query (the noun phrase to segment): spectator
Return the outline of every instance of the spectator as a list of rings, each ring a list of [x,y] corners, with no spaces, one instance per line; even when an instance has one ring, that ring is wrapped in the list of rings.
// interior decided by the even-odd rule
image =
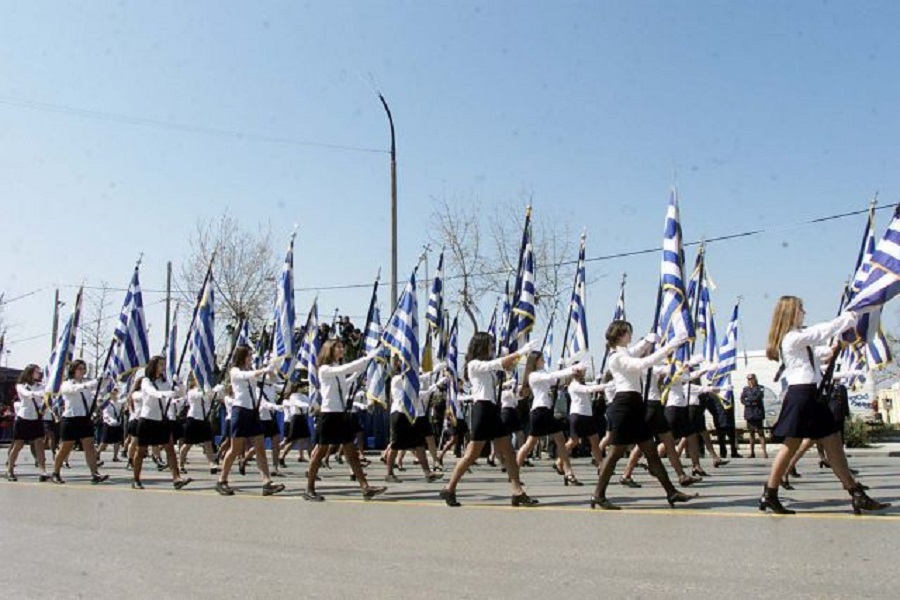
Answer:
[[[764,404],[764,388],[758,384],[755,374],[750,373],[747,378],[747,385],[741,393],[741,402],[744,406],[744,415],[750,439],[750,451],[749,458],[755,458],[755,447],[757,435],[759,435],[761,449],[763,458],[768,458],[763,427],[765,415]]]

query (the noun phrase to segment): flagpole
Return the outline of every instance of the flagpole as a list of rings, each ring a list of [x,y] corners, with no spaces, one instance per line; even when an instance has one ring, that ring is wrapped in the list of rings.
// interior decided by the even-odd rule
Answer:
[[[207,284],[212,274],[212,270],[217,251],[213,250],[203,282],[198,292],[191,320],[187,329],[188,334],[186,335],[182,350],[179,359],[178,367],[175,372],[176,376],[180,376],[181,369],[188,347],[191,336],[191,332],[196,319],[202,297]]]
[[[105,358],[102,370],[97,373],[98,384],[95,390],[87,416],[90,416],[93,412],[96,406],[97,401],[99,397],[101,385],[100,384],[106,372],[118,341],[116,337],[113,336]],[[137,272],[141,264],[143,254],[142,252],[138,259],[134,270]]]

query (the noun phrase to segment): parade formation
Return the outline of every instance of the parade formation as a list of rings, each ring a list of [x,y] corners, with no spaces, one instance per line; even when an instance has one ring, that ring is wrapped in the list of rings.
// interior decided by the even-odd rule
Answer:
[[[260,332],[251,332],[247,320],[238,323],[232,340],[217,339],[215,287],[216,256],[212,255],[179,353],[177,327],[173,324],[162,354],[150,353],[137,263],[100,376],[88,379],[86,362],[74,356],[81,312],[81,290],[46,365],[26,365],[16,385],[14,436],[5,467],[8,483],[33,475],[21,465],[30,447],[38,481],[63,486],[71,452],[82,450],[93,485],[112,485],[102,468],[104,453],[128,463],[134,494],[142,490],[149,460],[161,471],[168,470],[176,491],[192,484],[186,465],[201,453],[220,496],[234,496],[233,474],[255,464],[264,497],[298,486],[307,502],[325,501],[329,489],[319,486],[322,464],[345,462],[365,501],[391,492],[383,483],[397,483],[405,454],[413,455],[433,496],[453,508],[465,503],[465,477],[479,458],[498,468],[497,484],[509,486],[509,503],[515,507],[540,507],[540,499],[528,494],[519,474],[539,450],[550,452],[562,484],[592,509],[619,510],[606,493],[622,457],[629,460],[618,483],[637,487],[631,475],[641,460],[662,488],[660,500],[674,508],[695,498],[688,490],[707,476],[699,457],[705,448],[717,467],[727,464],[712,445],[705,415],[744,406],[753,454],[759,434],[762,456],[767,457],[758,381],[735,390],[739,303],[735,304],[722,340],[717,340],[703,245],[692,272],[686,272],[678,197],[673,189],[667,205],[656,308],[649,332],[638,332],[626,318],[624,282],[601,346],[591,345],[587,329],[585,239],[582,234],[560,357],[554,362],[546,337],[535,335],[535,270],[530,207],[526,211],[517,270],[509,276],[513,285],[485,331],[476,331],[461,349],[459,323],[445,307],[442,255],[420,327],[416,266],[383,328],[378,303],[379,280],[374,284],[362,338],[351,342],[320,322],[316,301],[299,327],[294,300],[294,232],[275,291],[273,319]],[[841,435],[843,420],[834,409],[847,380],[860,376],[862,365],[891,360],[879,323],[882,307],[900,291],[900,205],[881,240],[876,243],[872,204],[852,281],[834,295],[841,305],[835,320],[806,324],[803,299],[786,295],[774,302],[765,355],[778,364],[783,404],[771,436],[780,444],[758,500],[758,510],[785,516],[795,512],[779,500],[779,487],[789,487],[795,461],[814,443],[847,494],[854,514],[883,510],[890,505],[872,498],[847,462]],[[378,462],[366,458],[361,415],[377,406],[389,414],[390,441]],[[285,478],[285,458],[295,449],[310,462],[302,481]],[[575,454],[590,456],[597,476],[582,482],[571,467]],[[733,458],[737,455],[733,422],[718,429],[722,449],[728,436]]]

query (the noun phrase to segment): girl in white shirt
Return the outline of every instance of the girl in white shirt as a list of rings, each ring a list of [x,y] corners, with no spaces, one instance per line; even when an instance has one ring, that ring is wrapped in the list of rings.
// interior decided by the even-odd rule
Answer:
[[[625,453],[630,444],[637,444],[647,458],[649,471],[659,480],[666,492],[668,504],[673,507],[675,503],[688,501],[689,497],[675,489],[659,457],[650,427],[646,420],[646,407],[641,391],[645,374],[653,365],[662,363],[684,340],[677,338],[650,355],[640,358],[633,356],[628,347],[632,339],[632,325],[625,321],[613,321],[607,329],[606,338],[610,351],[608,369],[612,373],[616,391],[612,404],[606,409],[611,431],[611,449],[601,469],[596,489],[590,500],[591,508],[598,506],[604,509],[618,509],[605,496],[606,488],[618,461]]]
[[[176,394],[172,383],[165,379],[166,367],[165,357],[158,355],[151,357],[145,369],[145,377],[141,380],[140,389],[142,400],[138,434],[137,449],[133,461],[134,466],[132,488],[139,490],[145,489],[141,479],[144,455],[148,447],[160,446],[165,450],[167,463],[172,475],[173,486],[178,491],[193,480],[189,478],[183,478],[179,469],[173,439],[173,428],[175,421],[171,417]]]
[[[518,467],[522,467],[526,459],[541,438],[549,435],[556,445],[559,463],[554,463],[555,470],[564,477],[564,484],[579,486],[583,485],[572,472],[569,456],[561,426],[556,420],[553,414],[554,401],[551,387],[560,380],[579,374],[583,376],[584,366],[578,365],[553,372],[544,371],[545,359],[541,350],[528,353],[520,396],[524,399],[531,400],[529,435],[517,455]]]
[[[270,443],[272,465],[270,470],[272,477],[284,477],[279,471],[280,462],[279,457],[279,449],[281,445],[281,437],[277,421],[276,413],[284,411],[284,402],[280,405],[276,403],[276,376],[266,378],[257,388],[258,398],[258,411],[264,446],[267,439]],[[239,463],[240,473],[244,476],[246,466],[250,460],[256,456],[256,449],[251,447]]]
[[[284,462],[289,452],[294,446],[298,444],[298,461],[303,463],[303,453],[308,444],[311,434],[308,422],[308,414],[310,407],[309,398],[305,392],[306,384],[302,387],[297,383],[291,385],[289,397],[285,404],[290,412],[289,431],[282,445],[280,458],[281,466],[285,466]]]
[[[126,399],[119,399],[118,389],[114,388],[110,391],[109,397],[102,407],[101,417],[103,422],[103,426],[100,446],[98,448],[98,458],[102,456],[103,451],[111,444],[113,445],[113,462],[118,462],[119,450],[124,438],[124,432],[121,418]]]
[[[496,373],[512,369],[520,358],[539,347],[537,342],[529,342],[519,351],[501,358],[494,358],[494,338],[486,332],[476,332],[470,341],[466,355],[465,377],[470,382],[473,399],[471,439],[466,448],[465,455],[456,465],[447,486],[440,491],[440,496],[449,507],[461,506],[456,497],[456,487],[463,476],[480,455],[485,444],[492,441],[507,470],[507,474],[513,491],[511,502],[513,506],[533,506],[539,502],[526,494],[519,478],[519,470],[514,449],[510,441],[510,435],[500,418],[500,408],[497,403],[497,389]]]
[[[602,451],[600,445],[600,430],[598,426],[598,421],[595,417],[592,396],[596,394],[604,394],[607,384],[586,384],[583,371],[574,373],[568,389],[571,400],[569,418],[569,426],[570,436],[566,444],[566,448],[569,454],[584,440],[588,441],[594,461],[599,466],[602,461]]]
[[[353,442],[355,433],[351,419],[355,418],[351,412],[352,397],[349,397],[350,385],[346,378],[365,370],[368,364],[378,353],[374,351],[350,363],[342,364],[345,350],[342,342],[338,339],[328,339],[323,344],[317,359],[321,399],[320,417],[317,425],[316,434],[317,444],[310,457],[310,465],[307,475],[307,489],[303,497],[310,501],[321,501],[325,498],[316,492],[315,485],[319,468],[327,455],[332,445],[341,446],[345,457],[360,488],[364,499],[368,500],[384,492],[386,488],[382,486],[370,486],[361,465],[357,449]]]
[[[185,428],[184,443],[180,449],[180,462],[182,471],[186,471],[186,465],[188,453],[193,445],[201,445],[208,462],[210,474],[217,474],[216,458],[212,448],[212,442],[213,436],[209,418],[212,406],[216,396],[222,393],[224,387],[220,384],[206,391],[199,388],[192,372],[188,378],[188,389],[186,400],[188,407]]]
[[[42,416],[45,410],[44,393],[42,381],[43,375],[41,368],[34,364],[29,364],[20,374],[16,387],[17,396],[19,400],[13,430],[13,443],[9,451],[7,477],[8,481],[17,481],[15,470],[16,461],[20,451],[25,444],[33,444],[40,474],[38,479],[42,482],[48,481],[49,477],[46,472],[44,441],[44,430],[42,422]]]
[[[64,405],[60,429],[61,446],[55,460],[52,481],[59,484],[66,483],[59,474],[77,440],[81,442],[92,477],[91,482],[95,484],[108,480],[108,475],[101,475],[97,469],[97,457],[94,445],[94,432],[90,417],[91,407],[94,391],[99,384],[99,380],[85,380],[86,364],[82,359],[76,359],[70,363],[67,372],[67,379],[59,389]]]
[[[231,445],[222,465],[222,469],[215,489],[220,495],[231,496],[234,492],[227,482],[231,468],[238,456],[243,454],[248,441],[255,448],[257,468],[263,479],[262,495],[267,496],[284,491],[284,485],[275,483],[271,480],[259,415],[259,396],[258,387],[260,378],[274,376],[271,366],[257,370],[252,370],[252,349],[247,346],[239,346],[234,350],[233,361],[235,366],[231,368],[229,376],[234,394],[233,405],[231,411]]]
[[[840,436],[827,403],[819,399],[819,385],[822,379],[819,361],[832,353],[826,344],[831,338],[855,326],[857,319],[856,313],[846,312],[834,320],[803,328],[805,312],[801,298],[783,295],[777,302],[769,331],[766,355],[771,360],[781,362],[784,367],[783,376],[787,381],[788,387],[777,422],[773,429],[773,435],[783,438],[783,443],[773,463],[769,479],[759,502],[759,511],[769,509],[778,514],[792,514],[796,511],[784,508],[778,498],[778,487],[789,467],[789,463],[805,437],[820,441],[829,460],[832,469],[852,498],[852,507],[855,512],[880,510],[890,505],[871,499],[853,476],[848,466]]]

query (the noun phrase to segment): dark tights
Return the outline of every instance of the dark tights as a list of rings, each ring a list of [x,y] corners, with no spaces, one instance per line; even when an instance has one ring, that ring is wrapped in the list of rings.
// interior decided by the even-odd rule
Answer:
[[[666,492],[667,496],[674,494],[676,490],[670,479],[666,470],[661,461],[654,441],[650,439],[637,443],[647,460],[649,472],[658,479]],[[601,468],[600,475],[594,495],[598,499],[605,497],[607,486],[614,472],[616,464],[621,457],[625,454],[628,448],[626,445],[611,445],[610,450]]]

